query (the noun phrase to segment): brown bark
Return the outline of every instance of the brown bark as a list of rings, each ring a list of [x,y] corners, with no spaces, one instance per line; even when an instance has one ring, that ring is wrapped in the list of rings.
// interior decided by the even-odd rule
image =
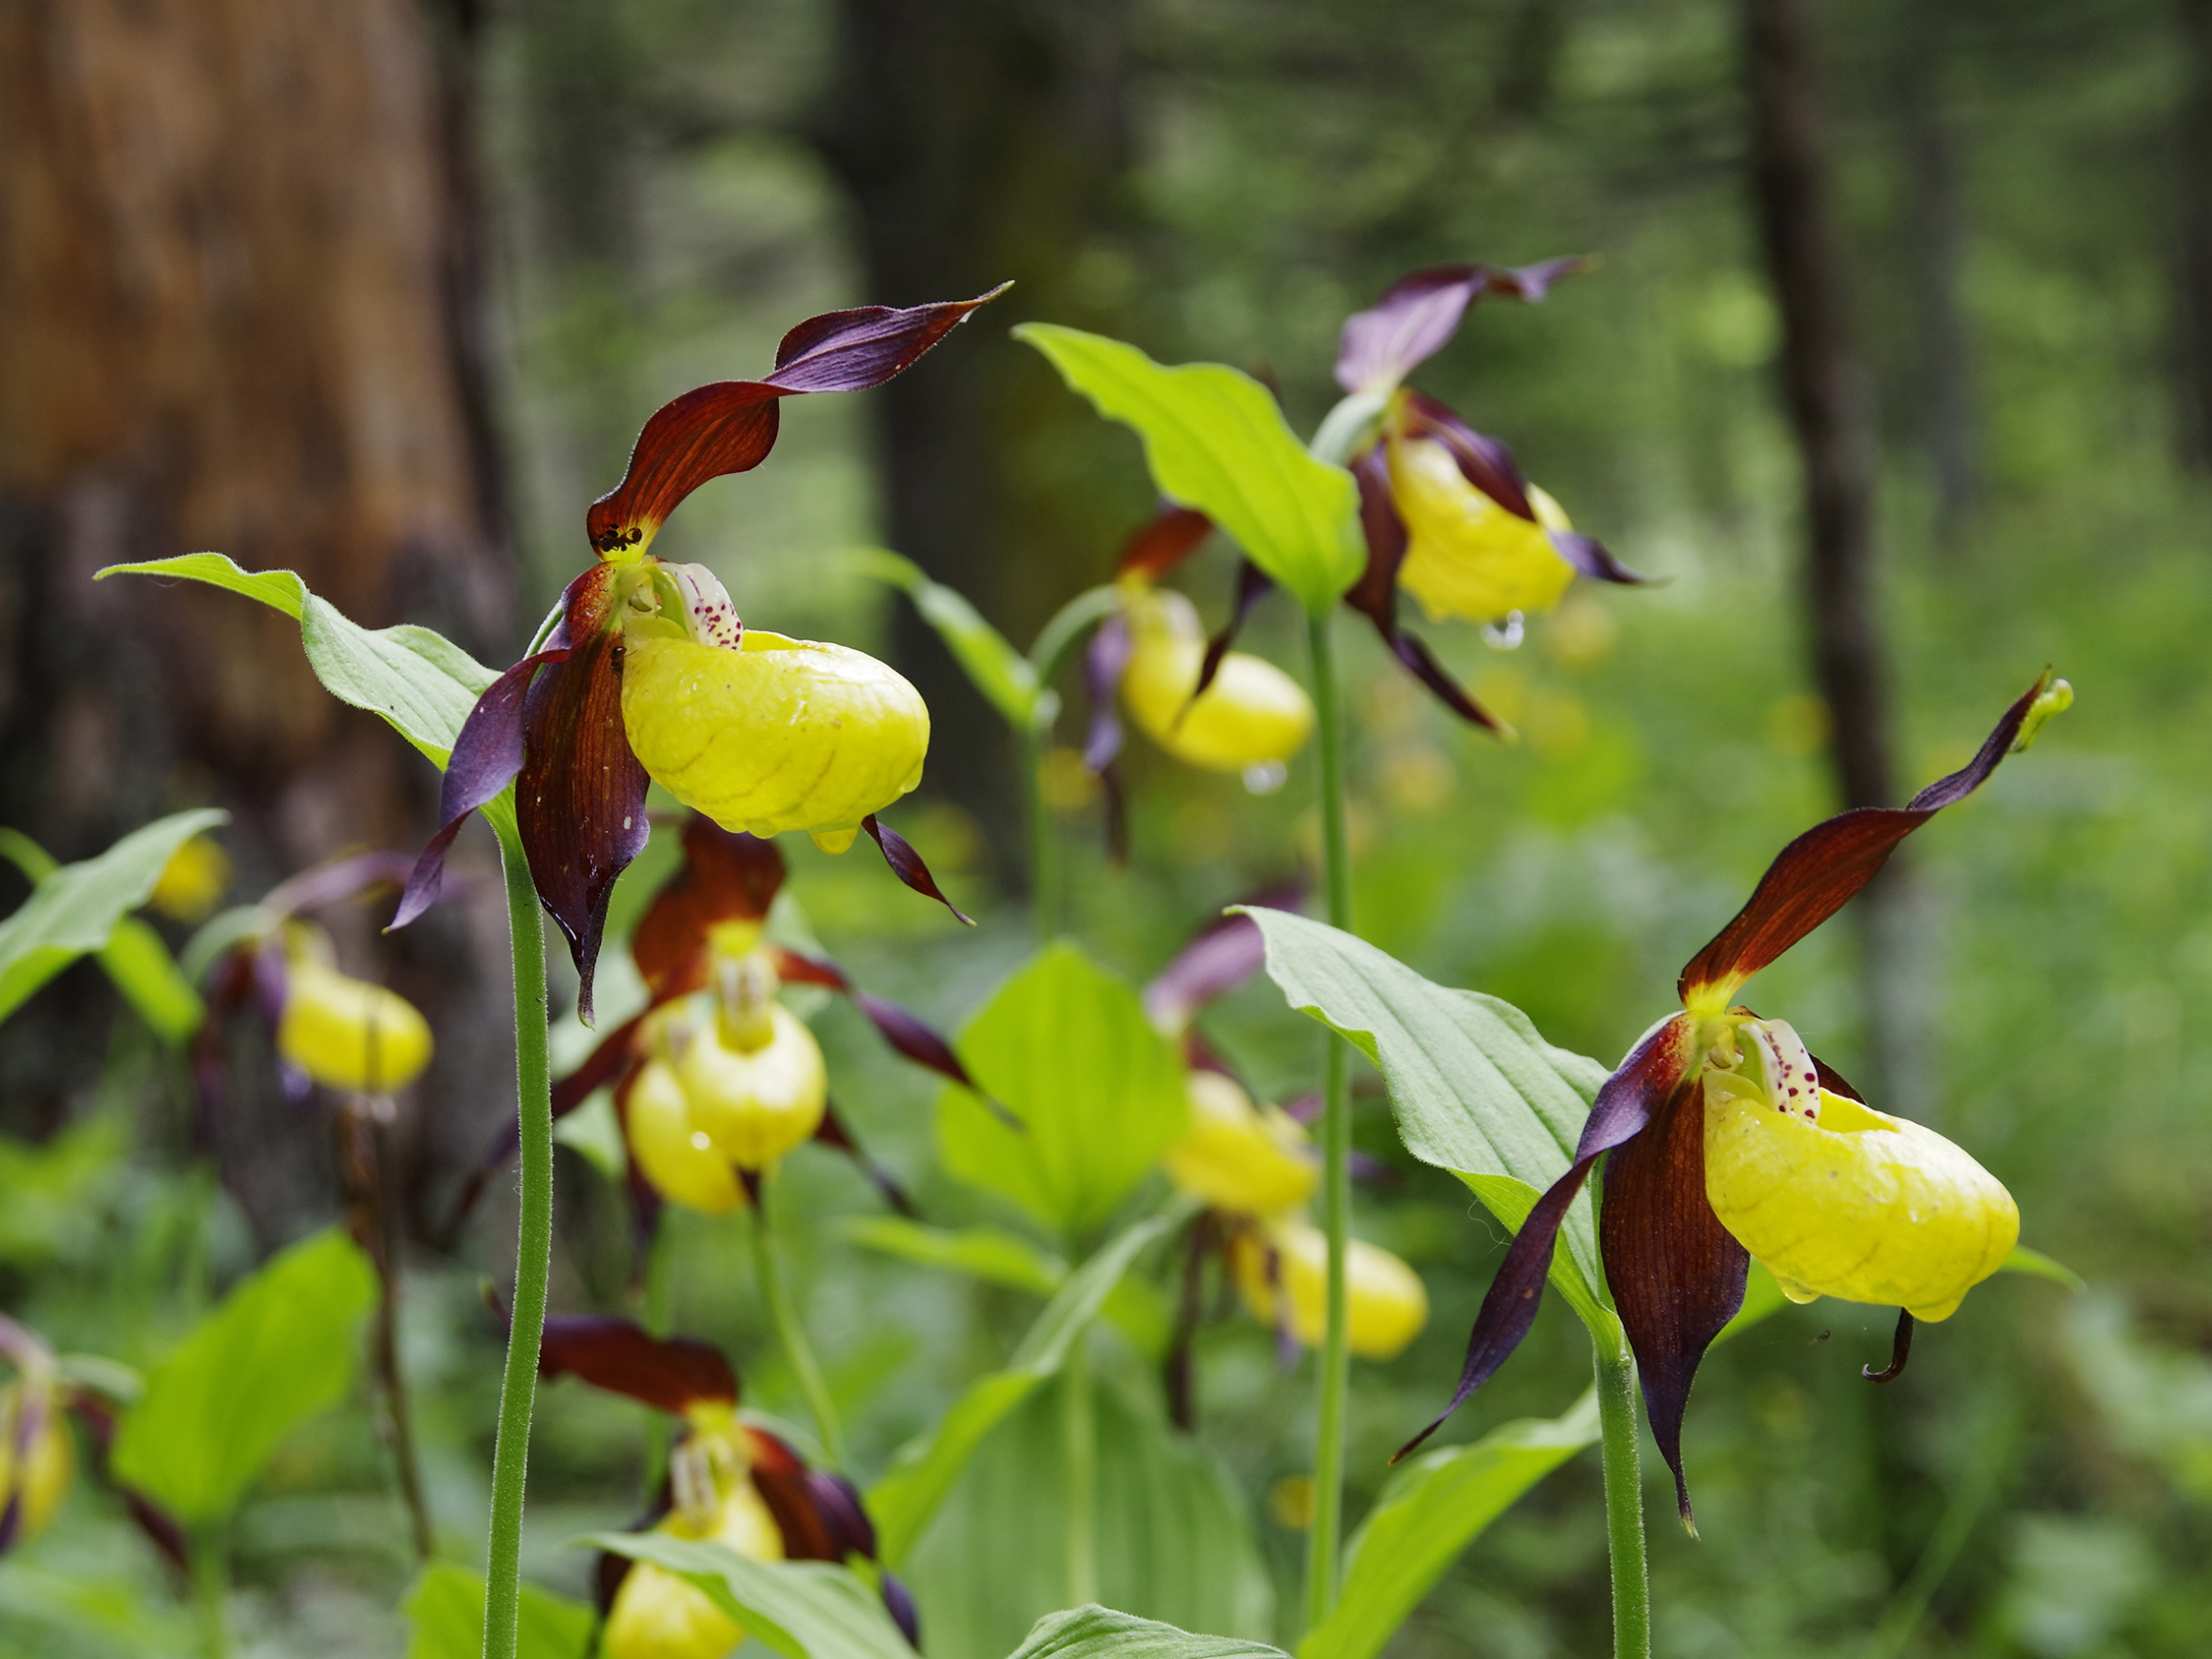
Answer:
[[[1782,322],[1781,383],[1803,467],[1804,589],[1814,678],[1831,715],[1831,756],[1842,805],[1849,807],[1893,803],[1886,677],[1876,572],[1875,501],[1878,449],[1871,389],[1854,347],[1843,248],[1831,210],[1824,122],[1812,22],[1805,0],[1742,0],[1743,42],[1751,120],[1750,161],[1755,210]],[[1927,1108],[1927,1004],[1916,942],[1914,888],[1908,864],[1897,858],[1853,905],[1861,930],[1862,1004],[1876,1090],[1890,1109],[1921,1117]]]
[[[279,0],[21,0],[0,10],[0,818],[30,830],[64,857],[81,856],[160,811],[203,799],[228,807],[245,895],[343,845],[410,845],[435,780],[376,720],[340,707],[314,683],[291,621],[236,597],[187,584],[89,580],[99,564],[213,548],[252,567],[288,567],[361,622],[429,622],[488,655],[507,642],[507,582],[480,345],[466,138],[467,85],[414,0],[305,7]],[[458,966],[425,968],[417,993],[450,987]],[[466,51],[465,9],[448,12],[447,50]]]
[[[852,196],[869,301],[902,304],[971,295],[1010,277],[1016,288],[877,396],[888,542],[962,592],[1022,644],[1059,603],[1099,575],[1139,508],[1090,513],[1065,483],[1065,455],[1085,453],[1085,439],[1053,440],[1096,421],[1006,329],[1031,317],[1112,330],[1119,320],[1107,284],[1083,280],[1087,254],[1111,264],[1125,155],[1125,0],[842,0],[836,86],[815,138]],[[1019,872],[1020,821],[1006,734],[927,627],[902,606],[893,642],[900,664],[927,697],[936,729],[927,779],[979,817],[1007,875]],[[1024,493],[1042,447],[1057,462],[1051,495]]]

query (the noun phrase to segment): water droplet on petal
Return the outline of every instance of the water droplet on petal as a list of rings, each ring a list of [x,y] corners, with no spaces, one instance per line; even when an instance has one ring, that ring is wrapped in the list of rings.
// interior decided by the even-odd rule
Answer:
[[[1517,609],[1509,613],[1503,622],[1486,623],[1480,631],[1485,642],[1496,649],[1509,651],[1516,649],[1523,643],[1524,635],[1524,621],[1523,612]]]
[[[1287,766],[1280,760],[1270,760],[1247,765],[1242,774],[1243,785],[1253,795],[1262,796],[1272,794],[1281,789],[1287,779]]]

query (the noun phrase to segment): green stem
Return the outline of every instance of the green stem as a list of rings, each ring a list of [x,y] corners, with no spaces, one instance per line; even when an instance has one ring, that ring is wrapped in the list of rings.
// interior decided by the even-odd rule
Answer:
[[[1648,1659],[1651,1652],[1651,1616],[1638,1431],[1638,1386],[1634,1359],[1622,1341],[1610,1351],[1593,1335],[1593,1361],[1600,1415],[1602,1469],[1613,1602],[1615,1659]]]
[[[1348,1053],[1343,1041],[1333,1037],[1327,1042],[1322,1132],[1321,1218],[1328,1245],[1326,1331],[1321,1350],[1313,1508],[1305,1587],[1305,1628],[1316,1629],[1336,1601],[1342,1521],[1345,1428],[1349,1363],[1345,1268],[1349,1206],[1349,1147]],[[1309,618],[1309,638],[1321,772],[1321,803],[1324,884],[1330,924],[1348,931],[1351,923],[1350,872],[1346,831],[1343,719],[1329,618]]]
[[[641,1312],[644,1329],[654,1337],[665,1337],[670,1333],[673,1285],[673,1245],[671,1237],[679,1209],[672,1204],[663,1206],[654,1224],[646,1261]],[[667,1472],[672,1427],[669,1417],[658,1409],[646,1408],[643,1483],[643,1499],[649,1507],[656,1499]]]
[[[772,1167],[760,1173],[753,1222],[754,1256],[760,1295],[769,1312],[779,1341],[807,1399],[824,1452],[832,1468],[845,1469],[847,1460],[841,1426],[829,1388],[792,1303],[783,1275],[768,1204],[777,1173]]]
[[[1021,745],[1024,765],[1031,849],[1031,873],[1034,918],[1040,946],[1048,944],[1060,933],[1062,908],[1055,833],[1044,787],[1045,764],[1050,734],[1034,723],[1022,736]]]
[[[192,1537],[190,1552],[190,1576],[193,1599],[201,1632],[203,1659],[227,1659],[230,1648],[225,1606],[229,1587],[229,1568],[226,1545],[217,1523],[202,1529]]]
[[[518,835],[510,827],[498,826],[508,910],[514,991],[520,1155],[520,1207],[512,1317],[501,1395],[494,1456],[485,1611],[483,1659],[514,1659],[518,1639],[519,1564],[530,1425],[548,1292],[552,1237],[553,1170],[547,978],[541,910]]]
[[[1068,1480],[1066,1546],[1067,1606],[1080,1607],[1099,1600],[1096,1537],[1097,1480],[1097,1447],[1092,1370],[1089,1351],[1089,1328],[1076,1333],[1063,1362],[1061,1394],[1063,1445]]]

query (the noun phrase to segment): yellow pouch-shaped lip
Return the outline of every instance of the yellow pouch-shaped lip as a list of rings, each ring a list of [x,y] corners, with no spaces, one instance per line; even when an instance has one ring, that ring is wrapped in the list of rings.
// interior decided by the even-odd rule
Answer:
[[[287,963],[285,998],[277,1035],[278,1051],[320,1085],[346,1092],[384,1094],[403,1089],[419,1076],[431,1057],[433,1044],[428,1023],[412,1005],[383,986],[350,978],[307,956],[295,954]]]
[[[919,784],[929,738],[928,711],[913,685],[887,666],[857,650],[747,628],[738,650],[650,634],[629,640],[623,666],[622,708],[629,744],[648,774],[679,799],[727,829],[765,837],[788,831],[818,832],[847,844],[863,819],[899,799]]]
[[[1193,1127],[1169,1149],[1164,1160],[1166,1173],[1177,1187],[1229,1214],[1267,1216],[1302,1207],[1313,1194],[1320,1173],[1305,1130],[1277,1108],[1257,1106],[1238,1084],[1219,1072],[1195,1069],[1187,1080]]]
[[[607,1659],[722,1659],[744,1640],[744,1629],[698,1588],[649,1564],[633,1563],[619,1588],[609,1613],[601,1650]],[[784,1555],[781,1534],[749,1479],[741,1477],[725,1496],[716,1525],[703,1527],[678,1511],[655,1528],[676,1537],[710,1539],[753,1560],[780,1561]]]
[[[746,1193],[730,1161],[692,1121],[689,1103],[672,1067],[655,1059],[642,1067],[631,1087],[627,1101],[627,1138],[629,1151],[643,1176],[664,1198],[707,1215],[722,1215],[746,1203]]]
[[[2007,1191],[1966,1153],[1935,1132],[1823,1089],[1818,1122],[1778,1111],[1738,1079],[1707,1074],[1704,1093],[1704,1150],[1706,1197],[1722,1223],[1797,1301],[1818,1295],[1903,1308],[1920,1321],[1946,1319],[1970,1288],[1997,1271],[2018,1240],[2018,1211]]]
[[[1279,1297],[1287,1298],[1292,1333],[1309,1348],[1322,1342],[1326,1325],[1327,1237],[1320,1229],[1302,1220],[1278,1222],[1266,1229],[1265,1240],[1240,1232],[1231,1245],[1231,1268],[1249,1311],[1266,1324],[1275,1325]],[[1347,1329],[1350,1350],[1368,1359],[1387,1360],[1401,1352],[1425,1326],[1428,1309],[1425,1287],[1410,1267],[1384,1248],[1353,1238],[1346,1254]],[[1267,1281],[1267,1246],[1275,1248],[1280,1288]]]
[[[1232,650],[1224,657],[1215,680],[1195,701],[1190,697],[1204,664],[1205,638],[1194,609],[1179,593],[1158,590],[1137,593],[1130,602],[1132,650],[1122,681],[1122,696],[1133,720],[1159,745],[1187,764],[1236,773],[1254,765],[1286,760],[1302,746],[1313,729],[1314,712],[1306,692],[1292,678],[1265,660]]]
[[[74,1471],[74,1447],[57,1401],[48,1395],[41,1425],[30,1445],[26,1469],[21,1471],[20,1511],[17,1541],[32,1539],[41,1532],[66,1492]],[[0,1495],[16,1490],[19,1472],[14,1465],[20,1414],[24,1408],[24,1391],[19,1383],[0,1392]]]
[[[1406,528],[1409,542],[1399,574],[1400,585],[1414,596],[1431,620],[1500,621],[1516,611],[1532,614],[1552,609],[1571,585],[1576,571],[1551,545],[1546,530],[1572,528],[1565,513],[1548,494],[1530,485],[1526,493],[1539,520],[1533,523],[1507,510],[1467,482],[1448,448],[1430,439],[1392,438],[1386,445],[1393,501]]]
[[[715,1023],[694,1036],[678,1058],[676,1071],[689,1105],[690,1123],[726,1161],[746,1169],[762,1169],[810,1137],[822,1121],[826,1103],[826,1071],[819,1047],[807,1027],[780,1003],[771,1003],[769,1040],[749,1051],[729,1047]]]

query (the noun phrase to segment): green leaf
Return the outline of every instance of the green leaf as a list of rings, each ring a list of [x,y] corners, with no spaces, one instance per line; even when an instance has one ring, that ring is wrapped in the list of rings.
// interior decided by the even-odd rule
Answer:
[[[2075,1294],[2081,1294],[2088,1289],[2087,1281],[2075,1272],[2048,1255],[2024,1246],[2016,1246],[1998,1271],[2042,1277],[2063,1285]]]
[[[107,1226],[102,1192],[114,1185],[128,1151],[129,1137],[125,1115],[113,1107],[70,1123],[43,1143],[30,1143],[0,1135],[0,1263],[32,1266],[58,1259],[84,1260],[100,1247]]]
[[[971,1384],[935,1426],[902,1447],[867,1498],[876,1527],[881,1560],[895,1569],[913,1547],[984,1438],[1004,1416],[1060,1368],[1073,1341],[1099,1314],[1110,1293],[1141,1251],[1184,1217],[1180,1208],[1130,1225],[1070,1275],[1018,1345],[1007,1366]]]
[[[1017,732],[1026,732],[1036,719],[1040,684],[1034,668],[957,590],[931,580],[920,566],[898,554],[882,549],[856,549],[852,556],[864,572],[906,591],[921,616],[933,628],[980,692]]]
[[[28,901],[0,924],[0,1019],[4,1019],[72,961],[106,947],[124,915],[146,903],[172,854],[195,834],[227,820],[227,812],[199,809],[170,815],[130,833],[94,859],[55,868],[37,883]]]
[[[435,631],[409,623],[374,630],[360,627],[328,602],[310,593],[297,575],[288,571],[246,572],[221,554],[198,553],[162,560],[110,566],[95,573],[95,580],[122,573],[187,577],[239,593],[282,612],[300,623],[305,654],[323,685],[342,702],[380,715],[442,770],[470,708],[497,675]]]
[[[358,1357],[357,1325],[378,1294],[375,1275],[366,1256],[343,1232],[331,1228],[291,1247],[239,1284],[149,1377],[144,1397],[124,1418],[114,1443],[113,1465],[118,1480],[143,1492],[187,1524],[204,1524],[229,1514],[269,1454],[289,1431],[342,1397],[350,1385]]]
[[[763,1563],[742,1556],[720,1544],[649,1533],[603,1533],[584,1541],[594,1547],[654,1565],[692,1583],[743,1626],[747,1634],[791,1659],[915,1659],[914,1652],[873,1590],[848,1569],[821,1562]]]
[[[1425,1452],[1394,1472],[1347,1549],[1342,1593],[1334,1610],[1299,1645],[1297,1659],[1372,1659],[1475,1537],[1544,1476],[1600,1437],[1595,1391],[1589,1391],[1559,1419],[1524,1419],[1507,1424],[1474,1443]]]
[[[1236,541],[1252,563],[1296,596],[1311,616],[1327,615],[1364,566],[1355,483],[1345,468],[1314,456],[1292,433],[1269,389],[1247,375],[1217,363],[1163,367],[1132,345],[1067,327],[1031,322],[1014,328],[1013,335],[1043,352],[1069,385],[1105,415],[1138,431],[1155,483],[1163,497],[1204,512]]]
[[[152,1031],[173,1046],[182,1047],[198,1030],[204,1015],[204,1006],[198,991],[182,972],[159,933],[140,918],[127,916],[120,919],[98,955],[106,975]]]
[[[955,1047],[979,1086],[1012,1112],[1021,1127],[1009,1127],[968,1090],[949,1085],[939,1096],[936,1136],[947,1167],[963,1180],[1009,1198],[1058,1237],[1076,1237],[1104,1222],[1150,1171],[1188,1122],[1184,1067],[1173,1046],[1150,1025],[1135,987],[1096,966],[1070,943],[1047,946],[1012,977],[961,1033]]]
[[[1600,1063],[1544,1042],[1524,1013],[1495,997],[1438,986],[1369,944],[1327,925],[1277,910],[1248,909],[1266,938],[1268,972],[1292,1006],[1343,1034],[1378,1065],[1386,1082],[1402,1141],[1416,1158],[1457,1173],[1503,1224],[1516,1231],[1542,1191],[1567,1170],[1587,1110],[1610,1071]],[[1586,1190],[1576,1199],[1562,1227],[1549,1277],[1602,1341],[1619,1344],[1619,1327],[1599,1289],[1604,1283],[1591,1198]]]
[[[913,1263],[961,1273],[982,1280],[1046,1296],[1051,1296],[1066,1278],[1068,1270],[1064,1260],[1003,1229],[986,1226],[955,1230],[933,1227],[893,1215],[869,1215],[848,1220],[840,1230],[853,1242]]]
[[[1251,1636],[1273,1631],[1272,1586],[1254,1541],[1247,1502],[1197,1443],[1172,1431],[1157,1412],[1111,1385],[1094,1385],[1095,1486],[1092,1518],[1099,1599],[1127,1612],[1184,1628]],[[1065,1379],[1034,1395],[988,1438],[912,1561],[909,1574],[931,1653],[950,1656],[996,1655],[1017,1644],[1038,1618],[1069,1603]]]
[[[482,1650],[486,1587],[481,1575],[450,1563],[433,1562],[423,1568],[404,1603],[411,1632],[405,1659],[476,1659]],[[517,1659],[586,1659],[597,1618],[592,1608],[525,1582],[520,1585]]]
[[[1177,1628],[1093,1605],[1049,1615],[1039,1622],[1009,1659],[1282,1659],[1281,1650],[1260,1642],[1229,1637],[1193,1634]]]

